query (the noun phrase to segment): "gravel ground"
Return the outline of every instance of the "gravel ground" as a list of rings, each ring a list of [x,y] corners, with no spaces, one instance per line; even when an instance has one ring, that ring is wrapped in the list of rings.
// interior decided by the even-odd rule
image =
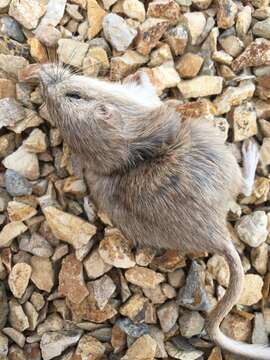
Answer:
[[[75,176],[68,148],[43,104],[38,84],[29,80],[37,64],[57,59],[88,76],[97,76],[118,82],[139,71],[147,74],[161,99],[177,99],[177,109],[188,122],[192,118],[207,117],[222,133],[240,161],[242,142],[252,137],[259,145],[260,157],[253,192],[249,197],[240,197],[228,214],[229,228],[245,269],[245,287],[238,304],[222,323],[223,331],[235,339],[253,343],[267,344],[270,331],[269,291],[270,287],[270,265],[268,255],[270,220],[269,192],[270,136],[270,0],[157,0],[151,1],[121,0],[0,0],[0,290],[0,359],[21,360],[85,360],[106,359],[115,360],[192,359],[231,360],[240,358],[222,352],[211,343],[204,329],[205,317],[223,295],[230,279],[228,267],[222,257],[206,253],[184,254],[179,251],[165,251],[148,248],[136,248],[113,227],[106,214],[100,213],[93,203],[84,180]]]

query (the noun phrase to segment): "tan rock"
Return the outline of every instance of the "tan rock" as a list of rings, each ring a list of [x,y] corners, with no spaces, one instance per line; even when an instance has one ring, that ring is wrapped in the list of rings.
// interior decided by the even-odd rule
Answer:
[[[265,243],[263,243],[263,244],[256,248],[253,248],[251,251],[251,261],[253,266],[259,274],[263,275],[267,272],[268,254],[268,245]]]
[[[247,5],[238,13],[236,23],[236,27],[235,25],[236,31],[238,36],[243,38],[247,33],[251,24],[252,18],[252,10],[251,6]]]
[[[176,303],[175,301],[170,301],[166,303],[162,305],[161,305],[157,311],[157,315],[161,326],[162,331],[165,333],[171,330],[176,323],[177,320],[179,315],[179,307]]]
[[[188,12],[183,15],[183,16],[190,34],[191,40],[191,44],[194,45],[196,44],[198,39],[202,33],[205,27],[206,23],[206,19],[203,13],[201,12]]]
[[[178,72],[181,78],[192,78],[196,76],[199,72],[204,60],[203,59],[202,57],[196,54],[189,53],[185,53],[177,62],[176,65],[176,69]]]
[[[81,68],[87,52],[89,47],[89,45],[80,41],[72,39],[61,39],[58,41],[58,45],[57,52],[59,57],[59,61],[63,62],[63,63],[71,65],[75,67]],[[95,1],[93,0],[88,0],[91,1]]]
[[[11,326],[15,329],[21,332],[22,332],[29,328],[29,322],[27,317],[24,312],[22,307],[15,298],[12,298],[9,302],[9,321]]]
[[[103,0],[102,3],[103,1],[103,5],[105,9],[105,10],[109,10],[111,6],[115,4],[116,2],[117,4],[117,0]]]
[[[251,102],[246,102],[241,105],[234,108],[232,114],[233,121],[233,125],[234,141],[236,142],[244,140],[253,136],[257,134],[258,130],[257,127],[257,123],[256,118],[257,120],[256,112],[254,107]]]
[[[221,64],[230,65],[232,63],[233,57],[226,53],[225,51],[221,50],[219,51],[215,51],[212,55],[212,59],[216,62]]]
[[[4,54],[0,54],[0,69],[4,71],[8,74],[17,77],[18,73],[18,71],[28,65],[28,62],[24,57],[20,56],[8,55]]]
[[[94,337],[88,334],[85,334],[80,340],[73,356],[74,360],[97,360],[102,358],[104,353],[106,349],[105,345],[104,345]]]
[[[246,274],[245,277],[243,292],[242,293],[240,299],[238,303],[244,305],[250,306],[256,304],[262,297],[262,292],[263,282],[262,278],[258,275],[252,274]]]
[[[70,254],[63,259],[61,269],[59,275],[59,285],[58,289],[59,293],[65,296],[72,302],[78,304],[82,302],[89,293],[84,281],[83,272],[83,267],[80,261],[76,259],[75,254]]]
[[[127,50],[124,55],[115,57],[114,56],[111,60],[110,79],[114,81],[116,81],[120,80],[139,68],[140,66],[144,64],[148,61],[148,57],[142,55],[135,51],[131,50]]]
[[[18,122],[23,119],[25,115],[25,111],[21,104],[17,102],[14,98],[4,98],[0,100],[0,128],[1,128],[5,126],[13,126]]]
[[[38,319],[39,315],[34,306],[31,302],[27,301],[24,305],[24,310],[29,322],[29,330],[34,331],[36,328],[38,321]]]
[[[98,249],[95,249],[87,256],[83,263],[85,269],[88,277],[91,279],[95,279],[101,276],[107,272],[112,268],[112,266],[104,262],[102,258],[99,253]]]
[[[140,247],[136,249],[136,253],[135,258],[137,265],[142,266],[147,266],[151,263],[155,256],[156,250],[150,247]]]
[[[264,138],[263,141],[260,151],[260,159],[264,167],[270,164],[270,138]]]
[[[244,43],[237,37],[233,35],[232,35],[230,36],[229,36],[222,38],[219,39],[219,43],[220,43],[225,52],[233,57],[237,57],[244,49]],[[229,63],[230,64],[231,62],[231,58]]]
[[[100,73],[101,75],[105,75],[105,74],[109,68],[110,67],[108,58],[107,53],[102,47],[91,47],[88,51],[87,55],[83,61],[83,71],[84,75],[88,75],[89,76],[91,75],[96,76]]]
[[[47,148],[46,140],[46,136],[44,132],[39,129],[34,129],[29,136],[24,142],[23,144],[26,150],[30,152],[37,153],[45,152]]]
[[[167,299],[167,297],[163,291],[161,285],[158,285],[154,288],[143,288],[143,292],[146,297],[150,300],[152,304],[163,304]]]
[[[31,30],[32,29],[36,28],[37,25],[40,18],[45,12],[45,5],[46,5],[45,1],[31,0],[12,0],[10,4],[9,11],[9,15],[13,17],[15,19],[27,29]]]
[[[142,22],[145,20],[145,11],[144,4],[138,0],[124,0],[123,3],[123,8],[125,15],[129,16],[128,17],[139,21]]]
[[[172,54],[170,48],[168,44],[161,44],[161,45],[157,47],[158,48],[152,51],[150,57],[151,55],[150,61],[148,64],[149,67],[153,67],[161,65],[166,62],[170,61],[173,59]]]
[[[104,239],[100,242],[99,249],[99,253],[104,262],[110,265],[112,265],[118,268],[129,268],[134,266],[135,264],[134,256],[131,252],[131,242],[124,238],[120,231],[116,229],[111,229],[107,231]]]
[[[16,94],[16,87],[13,81],[6,79],[0,79],[0,99],[7,98],[15,98]]]
[[[213,95],[220,94],[222,91],[223,78],[218,76],[212,76],[202,75],[190,80],[181,81],[178,85],[178,87],[180,91],[184,98],[195,98]]]
[[[221,328],[222,332],[235,340],[245,342],[249,340],[251,333],[252,328],[252,324],[250,320],[240,316],[236,314],[230,314],[226,316],[225,320],[222,321]]]
[[[152,266],[160,271],[165,272],[170,272],[174,271],[179,268],[184,267],[186,264],[185,257],[181,255],[180,251],[174,250],[166,250],[164,254],[160,256],[155,258],[152,262]]]
[[[25,341],[26,340],[24,335],[20,332],[15,329],[14,329],[11,327],[7,327],[3,329],[2,328],[2,332],[6,335],[17,344],[22,348],[24,347]]]
[[[103,19],[106,14],[106,11],[100,6],[96,0],[87,0],[87,9],[88,19],[90,26],[88,30],[88,38],[91,39],[93,38],[101,31],[102,27],[102,23]]]
[[[139,294],[134,294],[133,296],[129,298],[127,302],[122,305],[119,310],[120,314],[129,318],[134,322],[141,322],[144,317],[145,307],[147,300],[146,298]]]
[[[247,83],[242,85],[240,85],[237,87],[227,87],[220,96],[216,97],[216,98],[213,103],[216,108],[216,114],[219,115],[229,112],[232,107],[235,106],[239,105],[245,100],[252,97],[254,93],[255,89],[255,85],[251,82]]]
[[[179,25],[167,31],[164,35],[166,41],[169,45],[174,55],[182,55],[184,52],[188,42],[188,32],[187,28],[183,25]]]
[[[164,276],[160,273],[158,273],[150,269],[142,267],[136,266],[132,268],[127,270],[125,274],[127,281],[140,287],[147,288],[154,288],[159,284],[165,280]]]
[[[218,281],[219,284],[225,287],[228,287],[229,283],[230,276],[230,272],[229,267],[226,261],[223,256],[218,255],[214,255],[208,260],[207,265],[207,269],[214,279]]]
[[[18,263],[13,266],[11,271],[9,275],[8,281],[9,287],[11,291],[16,298],[21,298],[25,292],[26,289],[28,285],[31,275],[32,270],[30,265],[29,265],[25,263]]]
[[[92,237],[96,232],[96,227],[76,216],[69,214],[51,206],[49,206],[45,208],[44,207],[43,212],[50,227],[54,235],[61,240],[65,241],[73,246],[76,250],[88,244],[88,243]]]
[[[210,355],[207,360],[220,360],[224,359],[222,357],[221,349],[218,347],[214,347],[213,350],[212,350]]]
[[[49,315],[48,315],[44,322],[38,325],[37,330],[37,334],[40,336],[48,332],[53,332],[62,330],[64,326],[64,322],[62,318],[57,313],[53,313]]]
[[[232,68],[234,71],[238,71],[244,68],[244,67],[268,65],[270,64],[270,41],[260,38],[258,38],[254,41],[248,46],[246,48],[232,63]]]
[[[139,29],[139,33],[137,39],[137,51],[141,54],[147,56],[151,51],[157,44],[164,33],[165,33],[169,26],[169,22],[167,20],[158,18],[148,18],[140,25]]]
[[[54,272],[52,264],[49,258],[34,256],[31,259],[31,264],[32,270],[31,281],[35,284],[38,289],[43,290],[49,293],[50,293],[51,290],[54,284]]]
[[[10,201],[8,204],[7,210],[10,221],[24,221],[28,219],[29,219],[37,214],[37,210],[33,207],[29,205],[16,201]]]
[[[13,239],[25,232],[27,229],[23,222],[19,221],[17,222],[12,222],[5,225],[2,229],[0,233],[0,248],[3,247],[9,247]]]
[[[31,38],[29,38],[28,41],[27,41],[30,46],[30,51],[31,55],[35,61],[42,64],[48,61],[48,55],[47,55],[45,47],[42,44],[37,38],[33,37]]]
[[[115,352],[117,353],[124,349],[126,345],[126,338],[127,338],[126,334],[119,326],[115,324],[112,328],[112,332],[111,341],[112,347],[113,347]]]
[[[83,179],[80,179],[74,176],[72,176],[67,178],[66,178],[64,182],[63,189],[64,192],[67,193],[77,196],[82,196],[86,194],[87,190],[85,182],[84,183]]]
[[[143,335],[133,343],[126,353],[122,358],[121,356],[121,360],[150,360],[154,360],[157,344],[156,342],[151,336],[147,335]]]
[[[192,101],[187,103],[176,105],[176,111],[178,111],[184,119],[192,118],[205,117],[203,116],[215,115],[216,111],[212,103],[209,101],[205,99],[200,99],[202,100]]]
[[[43,123],[43,119],[39,116],[33,111],[28,109],[25,109],[25,118],[20,121],[19,121],[14,125],[10,125],[9,128],[11,130],[17,134],[21,134],[22,132],[28,128],[32,127],[36,127]]]
[[[181,10],[179,5],[175,1],[171,0],[154,0],[149,3],[147,11],[147,17],[164,18],[168,19],[171,23],[177,23],[177,22],[180,18]]]
[[[25,177],[30,180],[36,180],[39,176],[39,163],[36,154],[28,152],[23,146],[21,146],[13,153],[6,157],[3,161],[3,165],[7,168],[13,170],[17,172],[21,175]]]
[[[218,27],[222,29],[227,29],[233,26],[235,22],[235,18],[237,13],[237,5],[235,4],[233,0],[220,0],[218,1],[219,7],[217,15],[217,19]]]

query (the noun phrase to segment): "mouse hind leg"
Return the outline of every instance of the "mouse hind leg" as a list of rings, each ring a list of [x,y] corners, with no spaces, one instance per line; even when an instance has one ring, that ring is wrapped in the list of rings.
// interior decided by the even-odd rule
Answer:
[[[259,149],[257,144],[254,140],[248,139],[243,142],[242,150],[243,162],[242,175],[243,173],[244,184],[243,188],[241,192],[246,196],[250,196],[252,193],[254,183],[255,179],[257,164],[258,166],[259,156]]]

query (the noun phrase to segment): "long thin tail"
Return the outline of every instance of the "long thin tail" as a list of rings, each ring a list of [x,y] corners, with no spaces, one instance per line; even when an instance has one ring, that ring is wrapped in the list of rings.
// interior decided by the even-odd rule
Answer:
[[[233,340],[222,333],[220,329],[220,325],[225,316],[229,313],[232,308],[238,301],[243,288],[244,274],[242,264],[239,256],[233,244],[229,242],[226,250],[220,255],[223,255],[228,263],[230,270],[230,280],[229,285],[225,294],[214,310],[210,314],[207,326],[208,333],[215,343],[223,349],[235,354],[244,356],[251,359],[270,360],[270,348],[262,345],[257,345],[247,344]]]

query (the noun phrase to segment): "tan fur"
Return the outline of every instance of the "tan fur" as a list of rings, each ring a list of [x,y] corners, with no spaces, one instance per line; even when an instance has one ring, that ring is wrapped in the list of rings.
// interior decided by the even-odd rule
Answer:
[[[45,65],[40,75],[42,87],[49,111],[54,118],[68,144],[86,167],[86,177],[93,198],[101,210],[105,211],[124,235],[135,243],[165,248],[178,248],[184,252],[205,251],[222,255],[228,262],[231,272],[230,284],[225,295],[210,316],[207,327],[209,334],[217,344],[230,351],[255,359],[270,359],[270,350],[236,342],[221,333],[219,327],[221,322],[238,300],[241,292],[243,281],[243,271],[240,258],[231,241],[227,232],[226,219],[229,201],[239,193],[242,183],[240,168],[230,150],[224,143],[218,131],[207,120],[181,121],[180,117],[173,107],[160,102],[145,78],[141,86],[132,84],[122,85],[102,82],[98,80],[73,75],[59,67]],[[75,92],[79,93],[80,99],[75,99],[69,95]],[[146,91],[148,101],[145,101]]]

